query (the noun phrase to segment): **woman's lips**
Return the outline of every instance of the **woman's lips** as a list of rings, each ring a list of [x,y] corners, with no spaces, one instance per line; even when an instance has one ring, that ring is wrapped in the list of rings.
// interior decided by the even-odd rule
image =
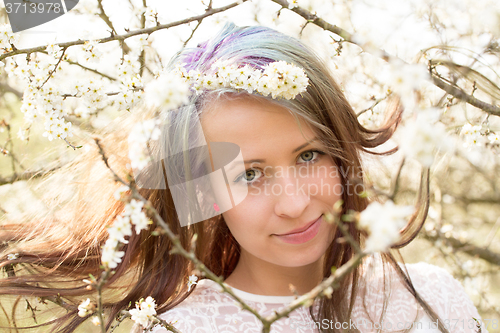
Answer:
[[[322,216],[315,221],[304,230],[299,232],[294,232],[286,234],[280,234],[282,235],[275,234],[279,239],[287,243],[294,244],[299,244],[304,243],[314,238],[317,234],[319,230],[322,220]]]

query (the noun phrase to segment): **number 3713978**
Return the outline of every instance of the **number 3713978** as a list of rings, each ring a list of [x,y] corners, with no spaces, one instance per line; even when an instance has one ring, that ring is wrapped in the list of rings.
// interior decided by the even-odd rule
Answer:
[[[459,319],[451,320],[448,319],[443,321],[444,325],[447,329],[455,329],[459,327],[465,328],[466,325],[470,329],[478,328],[483,327],[487,329],[498,329],[499,325],[499,319],[482,319],[470,318],[472,319],[467,319],[457,320]],[[482,331],[477,331],[480,332]]]
[[[51,3],[45,2],[47,3],[5,3],[6,12],[9,14],[12,13],[33,13],[31,14],[38,13],[51,13],[49,12],[57,13],[61,13],[63,10],[61,3]]]

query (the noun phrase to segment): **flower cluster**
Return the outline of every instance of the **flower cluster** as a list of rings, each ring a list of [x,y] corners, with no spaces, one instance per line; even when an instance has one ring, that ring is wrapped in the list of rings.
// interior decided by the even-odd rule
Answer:
[[[360,213],[358,221],[358,226],[363,229],[367,230],[369,232],[369,236],[366,242],[365,250],[369,252],[375,252],[386,251],[389,247],[400,239],[400,231],[407,223],[406,218],[415,211],[413,206],[398,206],[389,200],[382,205],[378,202],[371,203],[365,210]]]
[[[85,60],[89,62],[96,62],[101,58],[102,54],[102,53],[97,47],[97,46],[100,42],[100,40],[87,40],[89,41],[85,41],[82,47],[85,56]]]
[[[28,124],[32,124],[36,120],[43,116],[45,128],[43,136],[48,138],[51,141],[56,138],[61,139],[65,139],[73,136],[72,131],[72,123],[65,121],[64,117],[66,113],[63,106],[63,99],[60,91],[57,87],[48,83],[39,89],[33,86],[29,86],[24,90],[23,103],[21,107],[21,111],[24,115],[24,119]]]
[[[78,307],[78,316],[83,317],[85,317],[90,314],[94,312],[95,308],[95,304],[91,302],[92,301],[88,298],[84,301],[82,301]]]
[[[5,67],[5,71],[12,80],[20,81],[25,85],[21,111],[24,115],[26,126],[18,131],[18,137],[23,140],[27,140],[28,130],[35,121],[45,121],[45,131],[42,135],[51,141],[57,138],[62,139],[72,137],[72,124],[64,119],[69,115],[70,103],[66,96],[81,97],[82,103],[74,111],[76,116],[86,117],[90,114],[95,113],[97,109],[106,107],[110,100],[103,90],[104,85],[102,81],[90,78],[85,80],[79,79],[72,84],[62,86],[54,84],[54,80],[65,78],[65,68],[62,63],[55,67],[62,55],[63,51],[61,47],[54,43],[50,43],[46,49],[48,56],[35,55],[30,58],[20,55],[5,59],[5,63],[0,61],[0,67]],[[128,105],[132,104],[139,99],[135,97],[127,100]]]
[[[281,61],[274,62],[267,65],[263,68],[263,71],[253,68],[247,64],[242,67],[228,62],[219,60],[211,66],[213,73],[209,74],[202,73],[197,70],[187,70],[182,66],[177,66],[177,73],[187,82],[191,85],[193,90],[197,93],[201,93],[203,89],[212,90],[220,88],[231,88],[237,90],[245,90],[249,93],[256,92],[264,96],[270,95],[274,98],[279,98],[292,99],[299,94],[307,90],[308,83],[308,78],[303,69],[291,64]]]
[[[130,315],[132,320],[138,324],[144,327],[148,327],[154,315],[156,315],[155,307],[156,308],[155,300],[150,296],[143,300],[142,299],[138,302],[136,302],[136,308],[129,310]]]
[[[468,148],[474,145],[479,145],[481,137],[482,137],[481,132],[482,126],[478,125],[474,125],[474,126],[469,123],[467,123],[462,127],[460,135],[461,134],[462,134],[464,138],[464,144],[463,142],[464,147]]]
[[[53,43],[51,44],[49,44],[46,49],[47,52],[50,57],[50,62],[55,64],[56,63],[58,62],[61,57],[63,53],[63,49],[58,45]]]
[[[492,132],[488,129],[483,129],[482,125],[471,125],[470,123],[466,123],[462,128],[460,132],[464,140],[463,145],[466,148],[470,148],[473,146],[499,145],[500,139],[498,134]]]
[[[188,101],[189,89],[189,85],[174,72],[163,72],[158,75],[156,79],[148,84],[145,88],[145,100],[149,103],[164,110],[171,110],[180,106]]]
[[[143,91],[140,88],[144,86],[140,73],[140,62],[135,58],[129,55],[125,55],[122,63],[118,67],[118,77],[122,84],[124,89],[117,94],[114,99],[114,105],[118,107],[119,110],[128,110],[140,101],[143,95]]]
[[[19,40],[19,38],[20,34],[16,34],[12,33],[12,32],[9,25],[7,24],[1,24],[0,27],[0,49],[4,49],[4,52],[9,52],[13,50],[12,45],[16,44]]]
[[[102,91],[103,84],[91,79],[86,82],[79,81],[73,86],[69,85],[64,87],[53,83],[55,79],[60,79],[63,71],[62,66],[54,67],[62,54],[62,50],[57,44],[51,44],[47,47],[48,57],[33,57],[28,61],[24,56],[17,56],[6,59],[5,71],[11,79],[23,81],[26,85],[23,96],[21,110],[24,116],[26,127],[19,129],[18,136],[21,140],[28,140],[29,129],[34,122],[43,121],[45,125],[45,131],[42,135],[51,141],[58,138],[65,139],[73,136],[72,122],[68,122],[64,119],[69,115],[68,111],[69,101],[65,99],[69,95],[81,97],[86,106],[79,107],[89,110],[106,106],[107,95]],[[51,80],[47,80],[50,71],[52,73]]]
[[[125,207],[123,214],[117,217],[112,226],[108,228],[109,237],[106,242],[103,248],[101,260],[104,266],[111,269],[116,268],[121,261],[124,254],[124,251],[116,251],[121,243],[127,244],[128,242],[124,237],[132,235],[132,225],[134,225],[137,234],[148,227],[152,222],[144,213],[142,210],[143,206],[143,202],[132,199]],[[121,187],[118,191],[124,191]]]

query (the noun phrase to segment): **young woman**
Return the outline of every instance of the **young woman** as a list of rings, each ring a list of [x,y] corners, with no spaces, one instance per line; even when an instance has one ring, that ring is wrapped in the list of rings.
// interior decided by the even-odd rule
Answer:
[[[195,70],[209,76],[218,60],[262,72],[268,64],[283,61],[303,70],[308,79],[308,89],[290,99],[223,87],[216,89],[200,89],[191,95],[189,105],[172,114],[168,137],[179,147],[190,147],[199,134],[192,132],[198,120],[208,147],[223,142],[237,144],[245,161],[244,173],[236,175],[227,172],[225,181],[229,192],[245,189],[245,198],[233,207],[200,222],[183,227],[170,186],[173,182],[167,178],[168,186],[141,190],[187,248],[193,235],[197,233],[196,255],[211,271],[222,277],[238,296],[263,315],[269,315],[310,290],[330,275],[332,267],[342,267],[356,252],[349,243],[337,241],[344,235],[334,224],[328,223],[325,215],[341,199],[342,214],[364,211],[369,201],[356,190],[363,181],[360,154],[378,146],[390,139],[402,111],[396,107],[393,119],[381,130],[369,130],[360,125],[352,109],[324,63],[300,41],[265,27],[238,27],[229,23],[214,37],[196,48],[183,50],[169,64],[170,69],[180,64],[186,71]],[[480,319],[476,309],[459,283],[443,269],[423,263],[410,265],[398,264],[392,252],[370,257],[350,273],[329,296],[318,299],[312,306],[300,308],[273,324],[271,332],[476,332],[473,318]],[[96,296],[81,280],[92,274],[99,277],[101,248],[107,237],[106,228],[123,211],[123,204],[111,196],[118,186],[109,181],[109,173],[96,149],[70,165],[67,171],[86,170],[87,184],[82,180],[73,215],[35,221],[30,224],[3,226],[1,237],[8,245],[2,254],[19,253],[16,259],[2,261],[10,276],[0,281],[0,294],[5,295],[24,295],[57,298],[68,306],[68,312],[60,315],[55,324],[56,332],[73,332],[86,318],[77,317],[77,304],[88,296]],[[152,296],[158,305],[157,313],[182,332],[260,332],[262,325],[251,313],[243,310],[211,280],[201,279],[194,287],[186,284],[193,271],[191,262],[178,254],[169,254],[173,243],[165,236],[143,231],[139,234],[133,233],[121,249],[125,254],[109,281],[114,292],[105,296],[104,306],[109,326],[115,315],[142,297]],[[124,132],[122,128],[107,134],[103,142],[112,167],[123,174],[127,162]],[[402,230],[401,240],[392,247],[395,251],[415,238],[423,221]],[[363,245],[366,234],[357,229],[355,223],[347,223],[348,231],[354,240]],[[191,150],[194,171],[198,163],[209,164],[199,151]],[[158,151],[169,151],[174,143],[159,139]],[[159,184],[163,181],[153,174],[148,174],[148,182]],[[166,332],[165,328],[156,326],[153,332]],[[205,201],[211,195],[203,193]]]

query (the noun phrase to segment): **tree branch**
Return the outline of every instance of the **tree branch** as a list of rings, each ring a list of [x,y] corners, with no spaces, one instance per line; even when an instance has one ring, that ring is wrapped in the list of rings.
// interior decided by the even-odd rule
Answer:
[[[143,34],[150,34],[156,31],[182,25],[194,21],[198,21],[207,17],[227,10],[237,6],[249,0],[240,0],[231,4],[221,7],[209,10],[202,14],[181,20],[170,23],[133,31],[129,32],[125,34],[112,36],[100,39],[101,44],[113,41],[122,41],[131,37]],[[47,47],[45,45],[24,49],[17,49],[0,55],[0,60],[20,54],[27,54],[44,51]],[[55,44],[63,48],[65,48],[76,45],[83,45],[86,41],[79,39],[79,40]]]
[[[365,43],[358,41],[356,36],[339,27],[328,22],[320,18],[308,11],[300,7],[296,7],[290,8],[290,5],[287,0],[270,0],[296,13],[301,16],[309,22],[314,24],[326,30],[334,33],[344,39],[344,41],[360,46],[365,51],[378,56],[385,60],[385,61],[396,60],[403,62],[403,60],[391,55],[385,51],[378,48],[368,42]],[[432,82],[438,87],[450,94],[492,115],[500,116],[500,108],[477,99],[474,97],[465,93],[460,89],[454,87],[446,83],[432,75]]]
[[[14,88],[7,84],[1,83],[0,84],[0,91],[9,92],[13,93],[14,94],[20,99],[23,97],[23,93]]]
[[[36,171],[27,171],[19,175],[14,175],[10,177],[6,178],[0,177],[0,186],[7,184],[11,184],[17,181],[24,180],[29,180],[33,178],[37,178],[41,177],[60,168],[61,167],[54,167],[56,168],[49,169],[47,170],[43,169]]]
[[[422,237],[427,240],[431,242],[435,242],[439,239],[443,240],[445,243],[451,246],[455,249],[461,251],[470,255],[474,257],[478,257],[495,265],[500,265],[500,254],[479,246],[465,242],[451,236],[447,237],[438,231],[434,232],[429,232],[423,228],[421,232]]]
[[[492,115],[500,116],[500,107],[484,102],[466,93],[461,89],[445,82],[440,78],[433,73],[432,74],[432,80],[435,85],[443,90],[447,93],[476,107]]]

